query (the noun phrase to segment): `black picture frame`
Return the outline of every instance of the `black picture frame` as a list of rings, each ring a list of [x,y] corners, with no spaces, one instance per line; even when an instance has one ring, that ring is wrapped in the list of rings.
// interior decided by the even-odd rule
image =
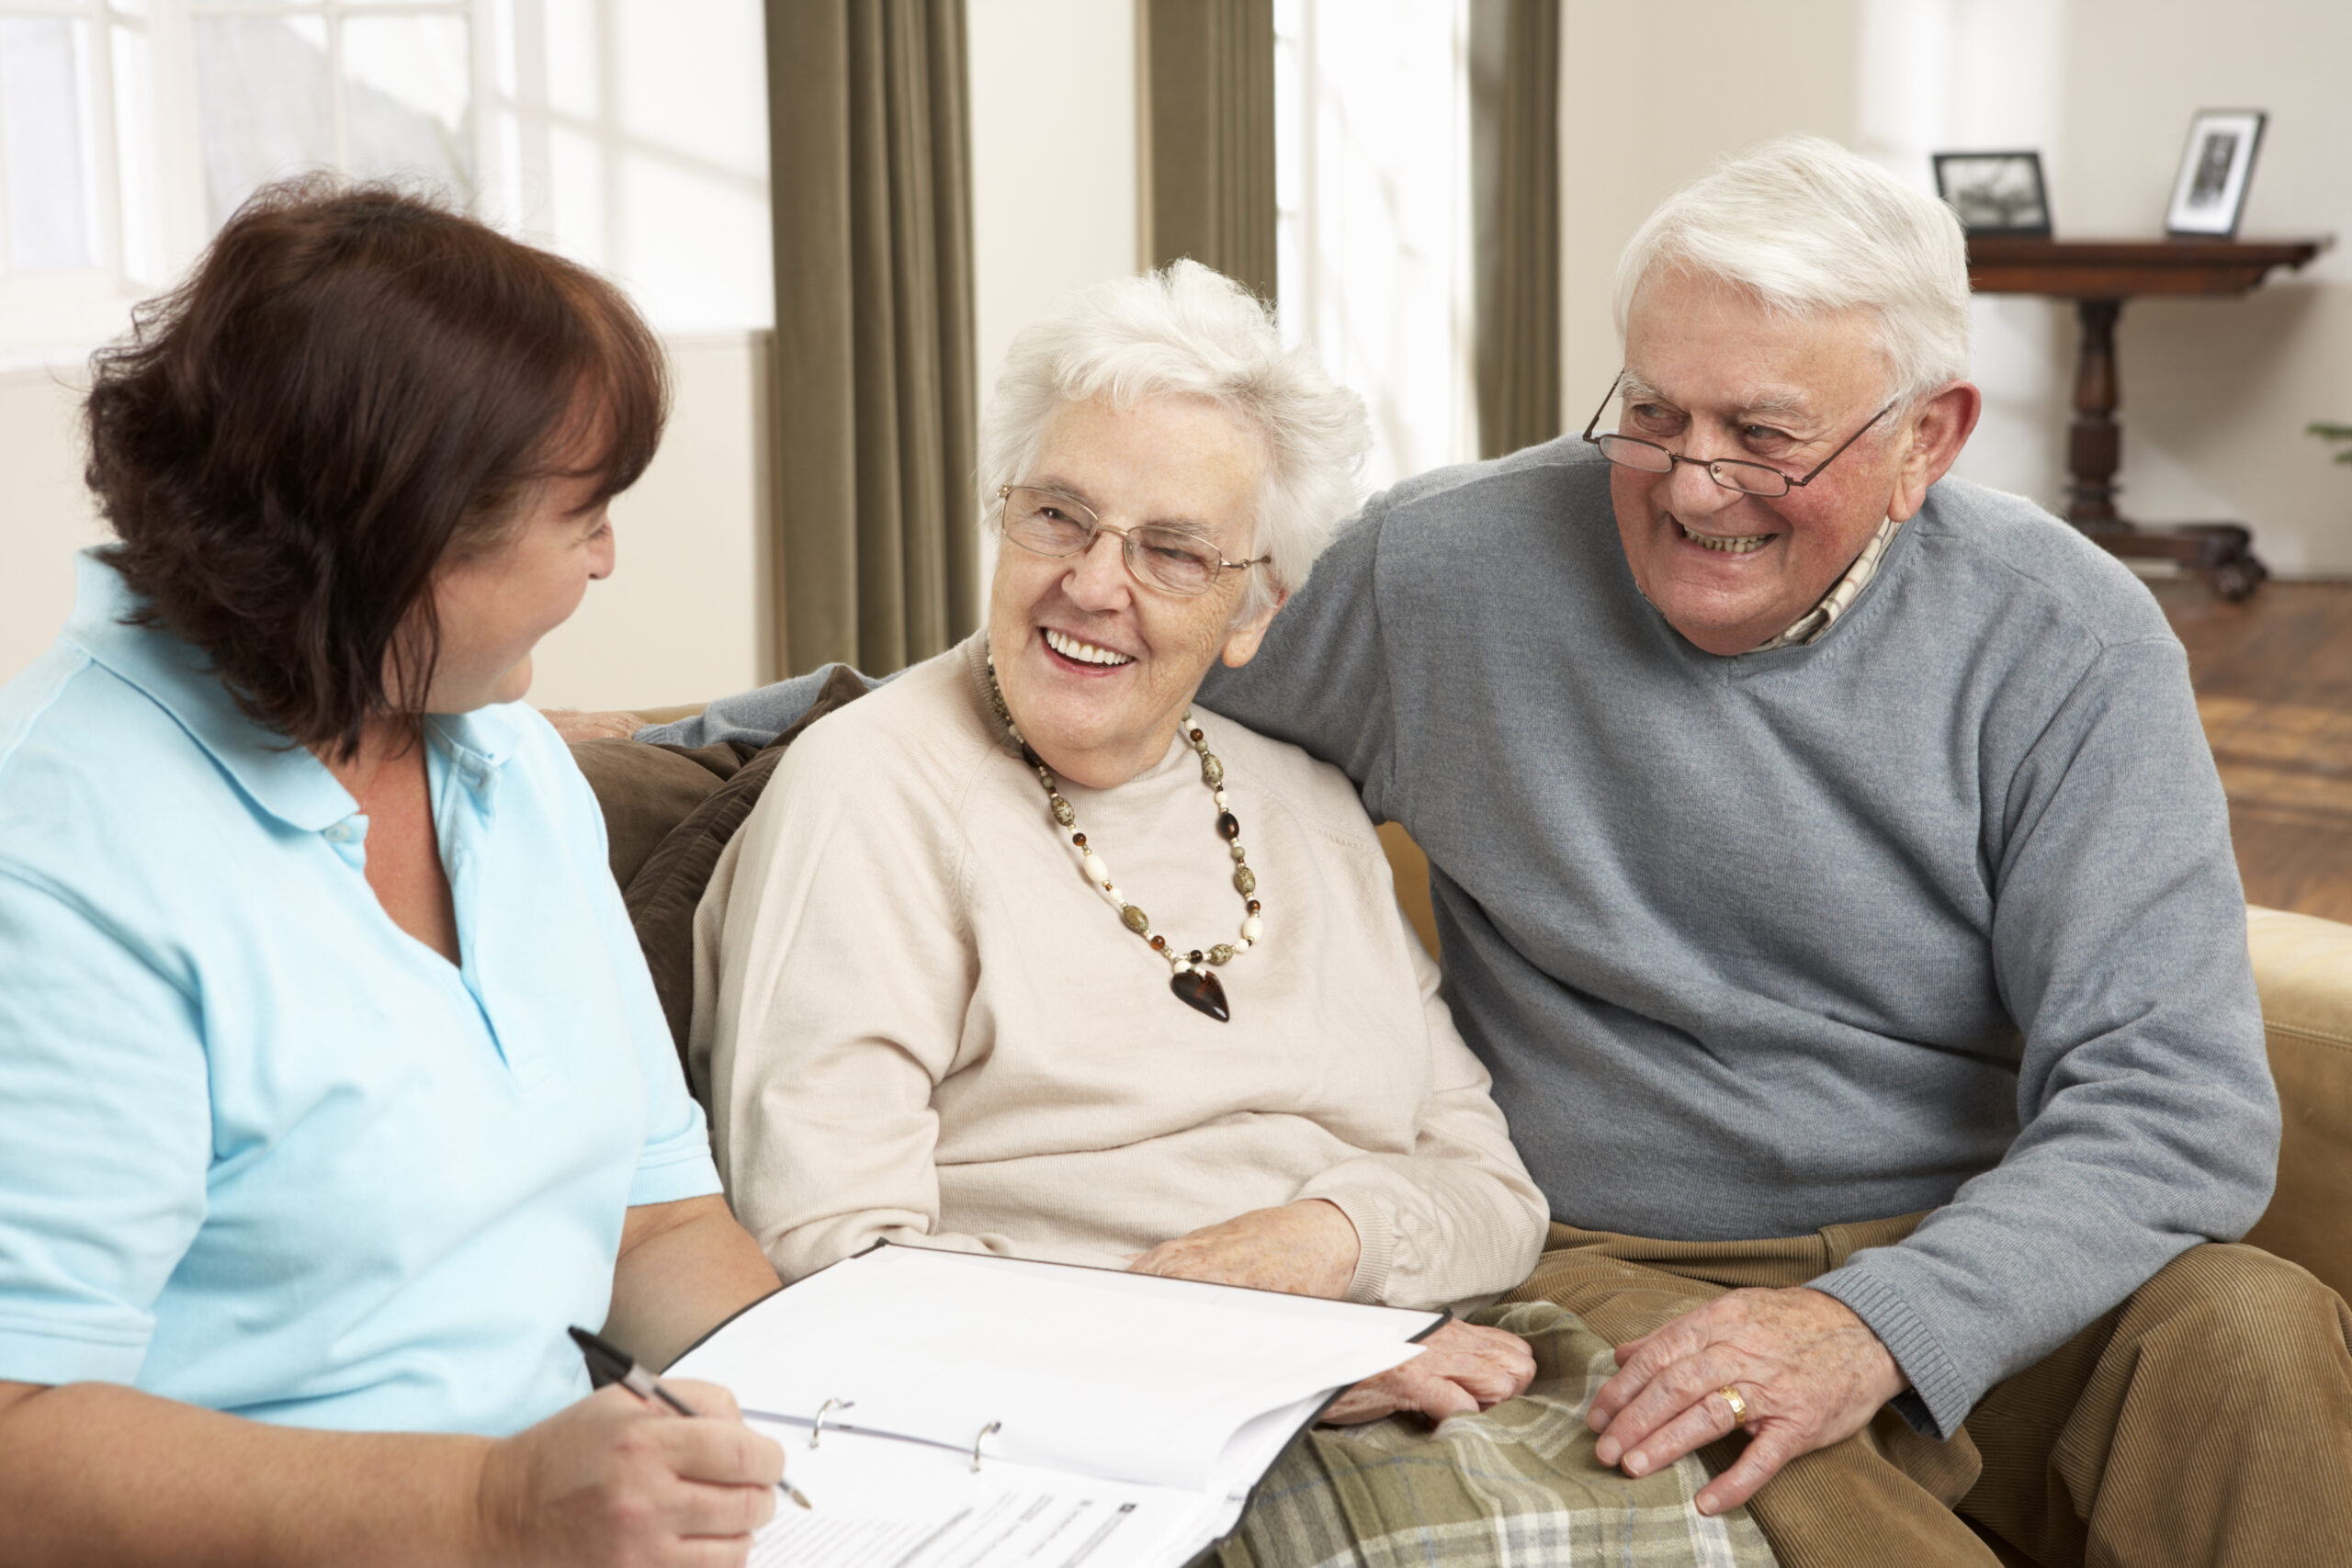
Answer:
[[[2166,234],[2183,238],[2233,238],[2243,215],[2255,163],[2267,122],[2267,112],[2259,109],[2201,109],[2193,117],[2166,214]]]
[[[2050,206],[2038,151],[1937,152],[1932,157],[1938,195],[1959,215],[1964,232],[1971,236],[1994,235],[2048,238],[2052,232]]]

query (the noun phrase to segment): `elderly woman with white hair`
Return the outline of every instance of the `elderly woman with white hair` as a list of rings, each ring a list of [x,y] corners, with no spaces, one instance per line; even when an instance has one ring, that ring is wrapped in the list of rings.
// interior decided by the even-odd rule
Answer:
[[[698,913],[692,1055],[711,1098],[714,1146],[737,1213],[788,1280],[883,1240],[1135,1269],[1363,1302],[1474,1308],[1521,1282],[1536,1258],[1549,1217],[1396,898],[1374,829],[1343,773],[1193,702],[1211,664],[1245,665],[1349,506],[1366,433],[1363,411],[1236,285],[1191,263],[1098,287],[1017,338],[983,429],[980,486],[1001,537],[983,632],[808,728],[721,860]],[[1225,1553],[1232,1568],[1361,1551],[1467,1568],[1538,1540],[1548,1563],[1598,1562],[1638,1538],[1645,1562],[1770,1561],[1751,1524],[1696,1515],[1697,1460],[1636,1483],[1600,1467],[1580,1411],[1609,1347],[1561,1307],[1537,1303],[1446,1325],[1414,1361],[1344,1393],[1319,1431],[1284,1459]]]
[[[1259,303],[1197,263],[1163,273],[1100,286],[1017,338],[982,432],[981,487],[1000,538],[984,631],[812,729],[797,744],[719,866],[699,911],[693,1052],[710,1089],[718,1155],[738,1213],[788,1280],[885,1240],[1157,1271],[1367,1302],[1430,1306],[1491,1299],[1526,1276],[1547,1216],[1396,899],[1374,828],[1341,773],[1193,705],[1210,663],[1244,664],[1347,509],[1368,433],[1360,400],[1280,342]],[[1517,1394],[1532,1371],[1523,1346],[1498,1330],[1453,1328],[1394,1394],[1438,1416]]]

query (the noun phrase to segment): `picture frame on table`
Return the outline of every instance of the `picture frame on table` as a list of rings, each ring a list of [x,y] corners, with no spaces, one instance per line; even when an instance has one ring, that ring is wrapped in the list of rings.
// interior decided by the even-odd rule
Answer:
[[[2052,231],[2050,208],[2038,152],[1938,152],[1932,155],[1938,195],[1955,210],[1967,235],[2050,237]]]
[[[2199,111],[2193,119],[2166,216],[2166,233],[2179,237],[2229,238],[2234,235],[2244,210],[2254,164],[2267,119],[2267,111],[2256,109],[2210,109]]]

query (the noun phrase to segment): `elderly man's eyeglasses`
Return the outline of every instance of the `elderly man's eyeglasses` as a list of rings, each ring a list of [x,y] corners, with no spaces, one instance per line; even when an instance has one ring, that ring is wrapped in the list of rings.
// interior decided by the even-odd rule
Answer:
[[[1826,457],[1801,477],[1793,477],[1770,465],[1750,460],[1694,458],[1675,453],[1652,441],[1619,434],[1593,434],[1594,430],[1623,381],[1624,374],[1622,370],[1582,434],[1583,440],[1599,447],[1603,457],[1612,464],[1653,474],[1670,474],[1678,463],[1702,467],[1719,486],[1742,493],[1768,498],[1784,495],[1792,489],[1807,485],[1890,412],[1900,400],[1891,400]]]
[[[1002,530],[1006,538],[1033,553],[1050,558],[1074,558],[1091,549],[1100,533],[1119,536],[1126,568],[1138,581],[1177,595],[1194,596],[1207,592],[1223,570],[1238,570],[1270,562],[1270,555],[1241,563],[1225,560],[1211,540],[1195,531],[1153,523],[1125,530],[1103,525],[1087,505],[1056,491],[1003,485],[997,491],[1003,503]]]

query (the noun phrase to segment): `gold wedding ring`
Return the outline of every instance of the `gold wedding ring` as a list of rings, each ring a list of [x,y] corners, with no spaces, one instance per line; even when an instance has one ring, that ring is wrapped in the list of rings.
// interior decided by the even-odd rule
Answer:
[[[1744,1427],[1747,1415],[1747,1404],[1734,1386],[1726,1385],[1716,1392],[1725,1402],[1731,1409],[1736,1427]]]

